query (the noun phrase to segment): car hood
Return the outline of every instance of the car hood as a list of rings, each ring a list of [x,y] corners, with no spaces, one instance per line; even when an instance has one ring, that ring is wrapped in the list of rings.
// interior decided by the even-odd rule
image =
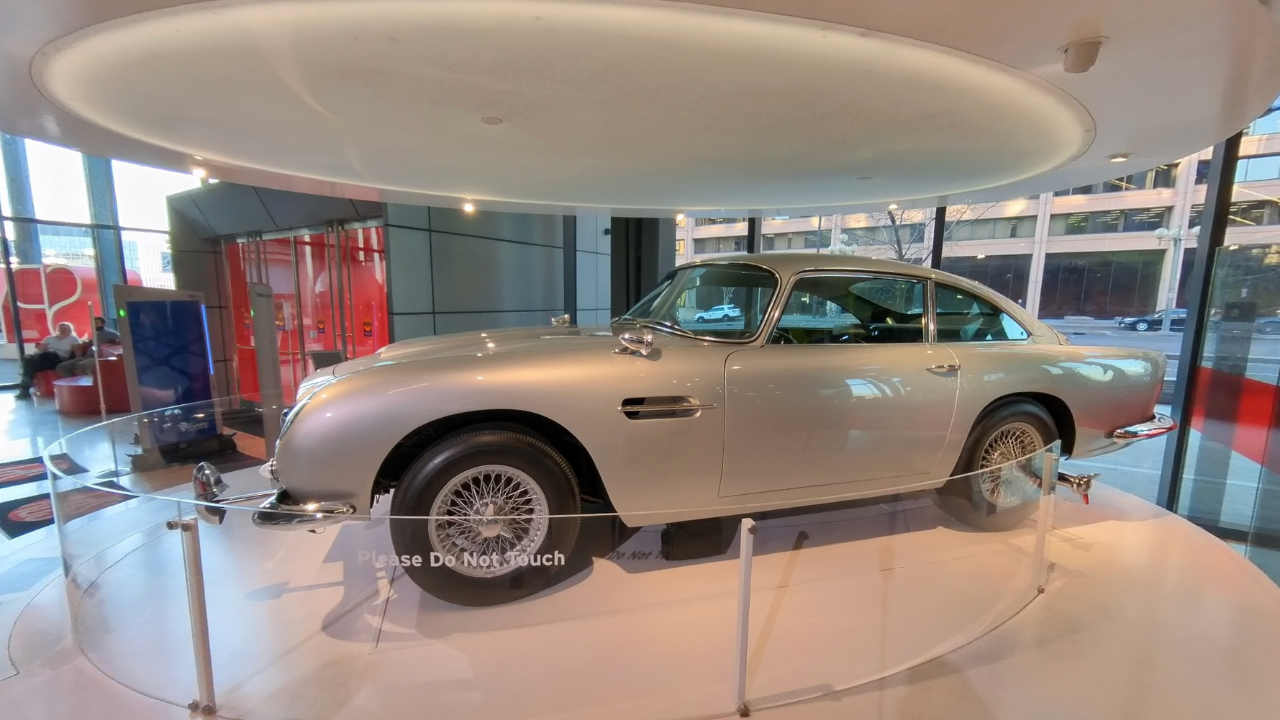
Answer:
[[[475,355],[538,352],[561,352],[578,351],[595,347],[606,348],[620,345],[608,327],[574,328],[548,327],[477,331],[431,336],[394,343],[385,347],[373,355],[342,363],[334,367],[334,374],[340,376],[375,366],[442,358]]]

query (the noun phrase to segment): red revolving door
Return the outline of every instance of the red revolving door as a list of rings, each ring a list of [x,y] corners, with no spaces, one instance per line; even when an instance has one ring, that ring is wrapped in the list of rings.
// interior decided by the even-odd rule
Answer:
[[[348,359],[371,355],[389,342],[384,239],[380,221],[346,224],[334,223],[322,228],[304,228],[281,233],[245,236],[225,245],[235,342],[235,379],[231,393],[253,400],[259,399],[258,373],[248,289],[249,283],[262,283],[272,288],[279,353],[281,383],[285,404],[292,404],[299,382],[315,369],[313,352],[334,350]]]

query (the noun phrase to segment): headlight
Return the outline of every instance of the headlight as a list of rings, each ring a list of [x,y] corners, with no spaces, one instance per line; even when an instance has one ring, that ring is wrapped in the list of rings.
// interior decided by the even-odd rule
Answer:
[[[333,374],[309,377],[300,384],[295,405],[282,411],[282,422],[277,446],[293,422],[307,403],[317,395],[319,391],[337,379]]]

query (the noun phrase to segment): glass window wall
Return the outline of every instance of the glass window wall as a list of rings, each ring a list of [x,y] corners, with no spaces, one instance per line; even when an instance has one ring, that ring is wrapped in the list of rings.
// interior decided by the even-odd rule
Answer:
[[[84,166],[84,159],[80,152],[32,140],[24,140],[30,191],[36,219],[87,224],[92,222]]]
[[[126,228],[168,231],[167,197],[199,186],[201,181],[189,174],[179,173],[117,160],[111,162],[119,225]]]
[[[124,259],[124,281],[130,284],[173,288],[166,196],[200,184],[191,175],[117,161],[112,163],[86,156],[75,150],[2,135],[3,170],[0,174],[0,212],[16,288],[10,288],[6,274],[0,273],[0,385],[16,381],[19,352],[31,350],[30,344],[50,334],[59,321],[71,322],[79,334],[86,334],[91,326],[89,303],[101,314],[105,298],[98,267],[102,253],[119,253]],[[12,303],[16,300],[21,311],[15,324]],[[115,199],[115,217],[111,213],[111,199]],[[20,351],[19,338],[26,344]]]
[[[726,237],[696,238],[694,242],[694,254],[746,252],[746,236],[737,237]]]
[[[1113,233],[1126,232],[1150,232],[1168,225],[1171,207],[1159,207],[1124,210],[1113,210],[1051,215],[1048,234],[1052,236]]]
[[[1041,318],[1061,318],[1072,316],[1104,319],[1145,314],[1153,311],[1159,288],[1165,253],[1157,250],[1083,253],[1055,253],[1046,255],[1039,309]]]

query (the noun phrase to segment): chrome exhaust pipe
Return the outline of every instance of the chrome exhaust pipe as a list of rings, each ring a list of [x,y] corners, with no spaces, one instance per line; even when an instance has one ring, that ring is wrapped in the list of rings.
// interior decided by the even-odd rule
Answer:
[[[1069,488],[1073,492],[1082,498],[1085,505],[1089,504],[1089,494],[1092,489],[1093,483],[1100,475],[1100,473],[1094,473],[1078,475],[1062,472],[1058,472],[1057,485]]]

